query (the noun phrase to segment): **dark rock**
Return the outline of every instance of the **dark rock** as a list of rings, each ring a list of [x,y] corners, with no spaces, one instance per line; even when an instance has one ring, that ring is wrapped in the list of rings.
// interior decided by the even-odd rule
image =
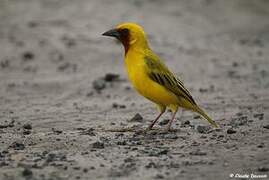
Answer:
[[[120,109],[127,108],[125,107],[127,106],[116,103],[113,103],[112,106],[114,108],[122,108]]]
[[[238,65],[238,62],[233,62],[232,65],[234,67],[238,67],[239,63]]]
[[[88,172],[88,169],[87,168],[83,168],[83,172],[86,173]]]
[[[183,122],[183,125],[190,125],[190,121],[188,120],[187,120]]]
[[[59,129],[53,128],[52,129],[53,133],[57,134],[58,135],[62,133],[63,131]]]
[[[159,125],[163,126],[168,124],[170,120],[169,119],[165,119],[161,121],[160,120]]]
[[[200,125],[198,125],[197,128],[196,128],[199,133],[206,134],[210,132],[211,128],[210,126]]]
[[[28,61],[33,60],[35,56],[34,55],[32,52],[28,51],[27,51],[22,54],[22,58],[24,61]]]
[[[129,122],[143,122],[143,117],[138,113],[136,114],[135,115],[132,119],[129,120]]]
[[[31,130],[32,129],[32,125],[28,123],[26,124],[24,124],[23,127],[24,129]]]
[[[78,166],[76,166],[72,168],[75,170],[80,170],[82,168]]]
[[[208,92],[208,89],[204,88],[199,88],[199,92],[203,93]]]
[[[10,152],[8,150],[4,150],[3,149],[2,154],[8,154]]]
[[[56,161],[61,161],[59,162],[64,161],[68,160],[67,159],[65,154],[61,153],[57,153],[57,154],[52,152],[48,154],[47,153],[46,159],[46,163],[49,163],[54,166],[61,166],[64,164],[53,163]]]
[[[56,154],[52,153],[48,153],[50,154],[47,154],[46,162],[49,162],[47,163],[52,162],[56,159]]]
[[[136,161],[131,157],[129,157],[123,160],[125,161],[123,162],[128,163]]]
[[[269,124],[264,126],[263,127],[263,128],[268,129],[269,129]]]
[[[269,168],[267,167],[262,166],[258,168],[258,171],[261,172],[268,172],[269,170]]]
[[[24,150],[25,149],[25,145],[22,143],[18,142],[14,142],[8,147],[13,149],[16,150]]]
[[[119,80],[119,74],[107,73],[104,78],[105,81],[107,82],[111,82]]]
[[[94,148],[99,149],[103,149],[104,147],[104,143],[97,141],[93,143],[92,146]]]
[[[148,169],[151,168],[157,168],[157,166],[154,162],[150,162],[144,167]]]
[[[253,116],[254,118],[258,118],[259,120],[263,120],[264,116],[264,113],[257,113],[259,114],[254,114]]]
[[[164,179],[164,176],[160,174],[158,174],[154,177],[157,179]]]
[[[2,124],[4,125],[0,124],[0,129],[3,128],[14,127],[14,124],[15,120],[10,121],[8,124]]]
[[[29,130],[25,129],[23,132],[24,135],[28,135],[31,134],[31,130]]]
[[[257,147],[260,148],[264,148],[265,147],[264,143],[259,144]]]
[[[118,140],[117,145],[122,145],[123,146],[127,145],[127,143],[124,139],[123,141],[119,141]]]
[[[9,67],[10,65],[10,61],[7,59],[4,60],[0,62],[0,67],[4,69],[5,68]]]
[[[0,161],[0,167],[7,166],[9,165],[8,162],[4,161]]]
[[[95,80],[94,80],[92,84],[94,89],[98,92],[99,92],[104,89],[106,88],[106,84],[109,83],[116,81],[119,81],[119,76],[120,75],[116,74],[109,73],[107,74],[103,77],[99,78]]]
[[[104,89],[106,88],[106,84],[104,79],[103,78],[99,78],[99,79],[94,80],[92,84],[93,88],[98,92],[99,92]]]
[[[157,155],[167,155],[169,151],[168,149],[165,149],[161,150],[158,152],[157,151]]]
[[[24,170],[22,172],[22,176],[26,177],[30,178],[29,177],[33,175],[33,174],[32,170],[28,168],[24,168]]]
[[[130,90],[132,88],[130,86],[126,86],[125,89],[126,90]]]
[[[168,153],[169,152],[168,149],[163,149],[165,150],[162,150],[158,153],[161,155],[163,155],[164,153],[164,155]]]
[[[149,155],[147,156],[159,156],[160,155],[159,152],[163,150],[161,149],[162,150],[159,149],[147,147],[146,147],[141,151],[144,153]]]
[[[232,128],[228,128],[230,129],[227,129],[227,134],[233,134],[237,132],[237,131]]]

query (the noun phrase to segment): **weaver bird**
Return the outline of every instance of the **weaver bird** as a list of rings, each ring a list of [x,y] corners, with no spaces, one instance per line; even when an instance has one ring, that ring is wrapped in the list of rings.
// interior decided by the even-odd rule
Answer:
[[[115,29],[111,29],[101,35],[115,37],[123,44],[125,51],[125,62],[129,78],[132,83],[134,87],[140,94],[156,104],[160,111],[160,114],[153,121],[148,128],[150,130],[158,120],[167,108],[171,109],[173,113],[172,117],[167,126],[167,130],[170,130],[173,121],[180,106],[181,107],[198,113],[202,116],[212,125],[217,128],[218,126],[197,104],[194,100],[190,93],[184,86],[181,80],[175,76],[175,74],[168,69],[159,56],[154,53],[149,46],[146,35],[142,27],[134,23],[124,23],[118,25]]]

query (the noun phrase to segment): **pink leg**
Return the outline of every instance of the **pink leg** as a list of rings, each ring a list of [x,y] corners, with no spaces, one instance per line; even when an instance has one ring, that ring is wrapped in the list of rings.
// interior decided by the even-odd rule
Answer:
[[[172,123],[174,120],[178,109],[176,109],[173,114],[171,119],[168,124],[167,129],[168,132],[169,130],[170,132]]]
[[[158,120],[164,112],[163,110],[156,118],[149,126],[147,129],[147,130],[151,130],[154,125]]]

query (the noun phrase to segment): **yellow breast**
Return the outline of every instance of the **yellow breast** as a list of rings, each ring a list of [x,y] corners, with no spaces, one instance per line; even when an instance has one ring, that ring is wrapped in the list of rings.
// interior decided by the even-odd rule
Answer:
[[[130,53],[126,55],[125,60],[128,76],[134,87],[141,95],[154,102],[158,104],[164,105],[167,106],[178,103],[178,98],[172,93],[164,87],[160,85],[152,80],[150,78],[147,74],[144,58],[142,55]]]

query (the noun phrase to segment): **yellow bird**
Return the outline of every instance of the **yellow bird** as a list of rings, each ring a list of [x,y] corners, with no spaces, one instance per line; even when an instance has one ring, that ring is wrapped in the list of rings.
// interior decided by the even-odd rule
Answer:
[[[167,126],[167,130],[171,130],[171,125],[174,119],[179,107],[191,110],[198,113],[204,117],[212,125],[217,128],[218,126],[196,103],[188,90],[184,86],[180,79],[176,77],[174,73],[171,72],[158,55],[155,54],[150,48],[147,39],[147,37],[142,27],[137,24],[133,23],[125,23],[118,25],[115,29],[111,29],[101,35],[115,37],[123,44],[125,51],[125,62],[129,78],[132,83],[134,87],[140,94],[156,104],[160,110],[160,114],[156,118],[150,125],[148,128],[150,130],[165,111],[167,108],[171,109],[173,113],[172,117]]]

